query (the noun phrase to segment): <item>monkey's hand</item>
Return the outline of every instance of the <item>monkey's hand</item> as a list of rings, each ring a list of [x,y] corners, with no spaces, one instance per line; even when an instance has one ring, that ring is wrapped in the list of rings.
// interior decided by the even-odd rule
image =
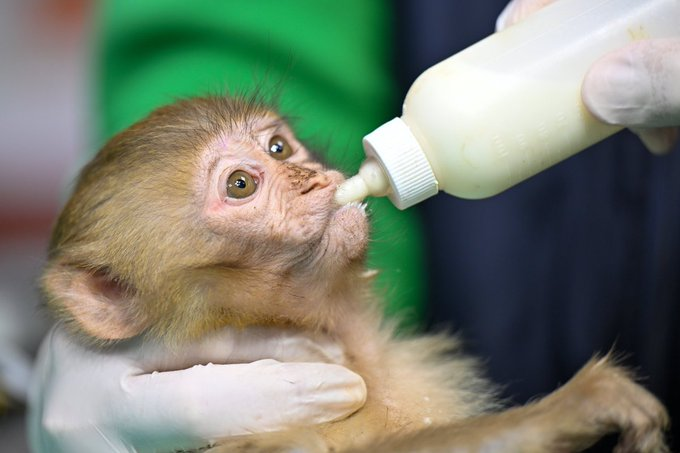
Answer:
[[[47,336],[42,345],[29,397],[29,438],[34,452],[150,452],[200,448],[220,439],[238,435],[279,430],[331,421],[348,416],[363,405],[366,395],[365,384],[359,376],[340,365],[344,360],[342,349],[328,339],[301,335],[277,329],[261,329],[225,330],[199,343],[173,349],[148,341],[135,340],[104,349],[89,348],[78,343],[58,324]]]
[[[593,64],[584,78],[581,94],[585,105],[592,114],[605,123],[625,126],[638,135],[646,147],[655,154],[662,154],[670,151],[678,140],[678,127],[680,123],[680,90],[677,82],[680,78],[680,38],[640,40],[608,54]],[[525,18],[534,12],[557,0],[513,0],[505,8],[496,22],[496,29],[501,30]]]

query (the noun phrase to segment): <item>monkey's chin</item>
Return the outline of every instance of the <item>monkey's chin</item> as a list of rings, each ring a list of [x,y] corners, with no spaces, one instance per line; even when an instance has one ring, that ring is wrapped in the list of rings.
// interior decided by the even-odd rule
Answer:
[[[369,224],[366,212],[366,203],[352,202],[337,209],[332,215],[326,232],[328,240],[328,254],[332,254],[336,258],[344,258],[349,261],[353,261],[363,259],[368,245],[369,233]]]

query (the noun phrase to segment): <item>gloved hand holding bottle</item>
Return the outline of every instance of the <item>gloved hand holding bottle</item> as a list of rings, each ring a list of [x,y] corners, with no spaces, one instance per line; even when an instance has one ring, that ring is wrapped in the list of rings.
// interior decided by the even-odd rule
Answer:
[[[495,195],[617,132],[625,126],[633,127],[652,151],[660,153],[670,149],[677,135],[673,127],[680,124],[680,90],[675,82],[680,71],[680,2],[673,0],[515,0],[501,15],[497,23],[502,28],[529,14],[521,23],[494,34],[428,69],[414,82],[405,99],[402,116],[386,123],[363,138],[367,157],[358,174],[339,187],[335,200],[342,204],[369,196],[386,196],[402,210],[442,191],[462,198],[477,199]],[[548,3],[553,3],[535,13],[530,13]]]
[[[654,153],[664,153],[670,150],[677,141],[680,122],[680,38],[667,38],[665,39],[640,39],[624,47],[607,54],[591,66],[583,82],[582,97],[585,104],[593,115],[605,123],[626,126],[638,135],[649,150]],[[500,31],[522,20],[532,13],[557,0],[512,0],[506,7],[496,21],[496,29]]]

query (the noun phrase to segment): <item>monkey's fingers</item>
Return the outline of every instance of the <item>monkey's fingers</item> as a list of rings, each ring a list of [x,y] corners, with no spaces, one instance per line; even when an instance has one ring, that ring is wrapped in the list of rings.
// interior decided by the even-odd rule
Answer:
[[[622,453],[661,453],[666,451],[663,432],[668,427],[668,416],[664,407],[652,394],[635,382],[629,372],[613,363],[609,356],[588,363],[580,372],[552,397],[545,399],[551,404],[555,404],[559,411],[556,415],[568,436],[563,436],[571,441],[594,440],[608,433],[620,432],[621,436],[616,451]]]
[[[356,374],[338,365],[314,363],[283,363],[272,360],[263,360],[247,364],[219,365],[200,365],[184,370],[131,376],[123,382],[130,399],[144,399],[145,405],[135,405],[136,410],[129,414],[127,429],[134,435],[144,436],[151,432],[163,432],[171,433],[167,440],[169,448],[192,448],[232,436],[289,429],[294,427],[322,423],[344,418],[360,408],[365,403],[366,389],[363,380]]]

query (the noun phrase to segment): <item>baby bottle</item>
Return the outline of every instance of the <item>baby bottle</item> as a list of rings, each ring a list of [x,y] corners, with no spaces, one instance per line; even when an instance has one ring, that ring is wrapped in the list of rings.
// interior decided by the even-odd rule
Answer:
[[[388,196],[397,208],[404,209],[442,191],[463,198],[476,199],[492,196],[617,132],[622,127],[603,124],[590,114],[581,100],[581,84],[587,70],[600,56],[638,40],[680,35],[680,0],[559,0],[506,30],[496,33],[425,71],[412,85],[404,101],[402,116],[384,124],[364,138],[363,143],[367,157],[356,176],[349,179],[338,188],[335,199],[341,204],[371,196]]]

